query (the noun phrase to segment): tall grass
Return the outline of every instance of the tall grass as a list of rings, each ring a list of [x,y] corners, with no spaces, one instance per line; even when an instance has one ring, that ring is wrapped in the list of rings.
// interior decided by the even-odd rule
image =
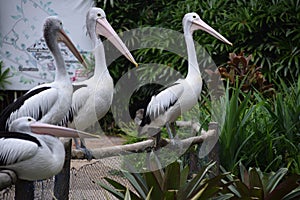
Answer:
[[[249,139],[249,134],[246,128],[247,123],[255,106],[251,103],[250,98],[250,94],[243,94],[239,88],[231,88],[231,95],[229,95],[229,87],[227,87],[225,97],[225,109],[226,113],[224,123],[222,128],[221,126],[220,145],[221,147],[220,152],[220,156],[221,164],[228,170],[233,170],[237,165],[240,158],[240,153],[246,143]],[[241,95],[243,96],[243,101],[239,100]]]
[[[241,161],[248,167],[259,167],[264,171],[275,171],[282,167],[288,167],[291,173],[300,173],[300,95],[300,77],[297,82],[288,86],[282,81],[277,84],[278,88],[277,92],[273,98],[266,98],[257,92],[245,94],[238,88],[227,88],[225,98],[226,100],[224,105],[226,113],[225,118],[220,137],[220,155],[221,165],[230,171],[237,172],[238,163]]]
[[[296,173],[300,173],[300,123],[300,78],[290,86],[289,86],[283,81],[281,79],[279,84],[277,84],[280,92],[276,94],[275,98],[268,104],[264,105],[269,114],[273,118],[269,119],[274,126],[275,133],[274,137],[279,139],[274,141],[274,146],[276,150],[276,154],[282,156],[283,161],[292,171]]]

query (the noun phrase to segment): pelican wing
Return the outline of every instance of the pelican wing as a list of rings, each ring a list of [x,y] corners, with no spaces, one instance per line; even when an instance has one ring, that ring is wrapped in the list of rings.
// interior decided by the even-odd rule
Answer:
[[[163,90],[158,94],[154,96],[152,96],[151,100],[148,105],[147,107],[146,116],[148,116],[151,118],[149,119],[154,119],[163,114],[171,107],[175,104],[182,94],[184,90],[184,88],[180,82],[174,82],[176,83],[164,90]]]
[[[41,146],[40,142],[34,137],[30,135],[24,133],[12,132],[0,132],[0,166],[4,166],[11,165],[18,162],[29,159],[33,156],[35,155],[38,150],[39,146]]]
[[[42,117],[46,115],[50,110],[56,102],[59,94],[57,89],[53,87],[40,87],[42,88],[37,88],[33,90],[31,90],[23,96],[17,99],[11,106],[19,107],[19,108],[12,112],[9,117],[7,124],[9,124],[14,120],[20,117],[27,116],[29,116],[33,118],[38,121],[42,119]]]
[[[5,131],[5,130],[7,131],[8,130],[7,123],[13,113],[15,113],[16,114],[21,107],[24,106],[26,107],[31,106],[30,103],[33,106],[35,106],[37,102],[27,101],[28,100],[33,97],[41,93],[50,89],[52,87],[38,87],[38,88],[30,90],[22,96],[17,99],[12,103],[7,106],[1,113],[0,118],[0,130]],[[26,106],[24,104],[26,102]]]
[[[73,88],[76,88],[76,90],[73,94],[72,99],[72,103],[67,115],[65,115],[65,116],[61,122],[60,121],[59,125],[68,127],[66,126],[69,126],[67,125],[73,122],[75,116],[77,116],[79,112],[84,106],[89,97],[89,90],[86,84],[73,84]]]

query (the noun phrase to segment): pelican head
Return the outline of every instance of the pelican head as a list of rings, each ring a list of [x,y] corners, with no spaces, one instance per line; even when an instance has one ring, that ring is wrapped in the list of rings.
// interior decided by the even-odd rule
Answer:
[[[86,18],[86,22],[87,30],[88,34],[94,43],[98,43],[97,42],[99,38],[100,40],[100,35],[97,35],[96,32],[96,25],[98,17],[100,19],[106,18],[106,15],[103,9],[95,7],[91,7],[87,13]],[[95,45],[97,44],[93,44]]]
[[[89,10],[86,17],[86,21],[87,31],[95,46],[100,42],[100,36],[103,36],[107,38],[124,56],[136,66],[138,66],[138,65],[128,49],[111,26],[108,21],[107,21],[105,12],[100,8],[94,7],[93,7],[89,9]]]
[[[183,23],[184,31],[185,33],[189,33],[194,34],[192,33],[196,30],[202,30],[210,34],[211,35],[227,44],[231,45],[232,47],[232,43],[230,42],[224,37],[219,33],[216,31],[202,20],[197,13],[193,12],[191,13],[189,13],[185,14],[185,15],[182,22]]]
[[[42,135],[51,135],[57,137],[70,137],[74,138],[83,137],[89,137],[98,138],[98,136],[81,131],[69,128],[53,125],[45,123],[37,122],[34,118],[30,117],[20,117],[12,122],[9,127],[9,132],[20,132],[24,133],[33,134],[31,133]]]
[[[72,42],[65,32],[63,28],[62,22],[58,17],[54,16],[49,16],[51,17],[47,17],[44,23],[44,29],[43,27],[44,37],[45,41],[48,47],[52,52],[56,50],[56,43],[59,42],[63,42],[70,50],[73,54],[84,67],[87,67],[85,61]]]
[[[31,132],[31,130],[30,125],[35,122],[37,121],[34,118],[30,117],[22,117],[20,118],[19,118],[13,121],[9,127],[9,131],[12,132],[27,132],[25,133]]]

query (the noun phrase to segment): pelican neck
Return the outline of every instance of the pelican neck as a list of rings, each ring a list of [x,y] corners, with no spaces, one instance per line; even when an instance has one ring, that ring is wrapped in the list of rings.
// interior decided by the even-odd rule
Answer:
[[[191,33],[189,32],[184,34],[185,39],[187,48],[188,60],[188,69],[187,78],[191,76],[197,75],[201,75],[198,64],[197,57],[195,49],[194,41]]]

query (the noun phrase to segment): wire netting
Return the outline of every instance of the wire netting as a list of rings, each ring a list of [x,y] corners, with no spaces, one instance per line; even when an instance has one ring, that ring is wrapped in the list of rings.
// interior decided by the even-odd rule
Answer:
[[[108,184],[104,179],[104,177],[108,177],[113,179],[120,183],[125,185],[130,188],[130,185],[126,179],[122,175],[119,170],[118,166],[120,166],[121,161],[119,157],[112,157],[103,159],[89,161],[71,161],[74,162],[79,162],[79,167],[71,167],[70,172],[70,181],[69,200],[97,200],[116,199],[107,191],[100,187],[99,182]],[[46,200],[57,199],[54,195],[53,189],[54,187],[54,178],[41,181],[35,181],[35,200]],[[15,186],[10,187],[0,191],[0,199],[7,200],[13,200],[15,196]]]

